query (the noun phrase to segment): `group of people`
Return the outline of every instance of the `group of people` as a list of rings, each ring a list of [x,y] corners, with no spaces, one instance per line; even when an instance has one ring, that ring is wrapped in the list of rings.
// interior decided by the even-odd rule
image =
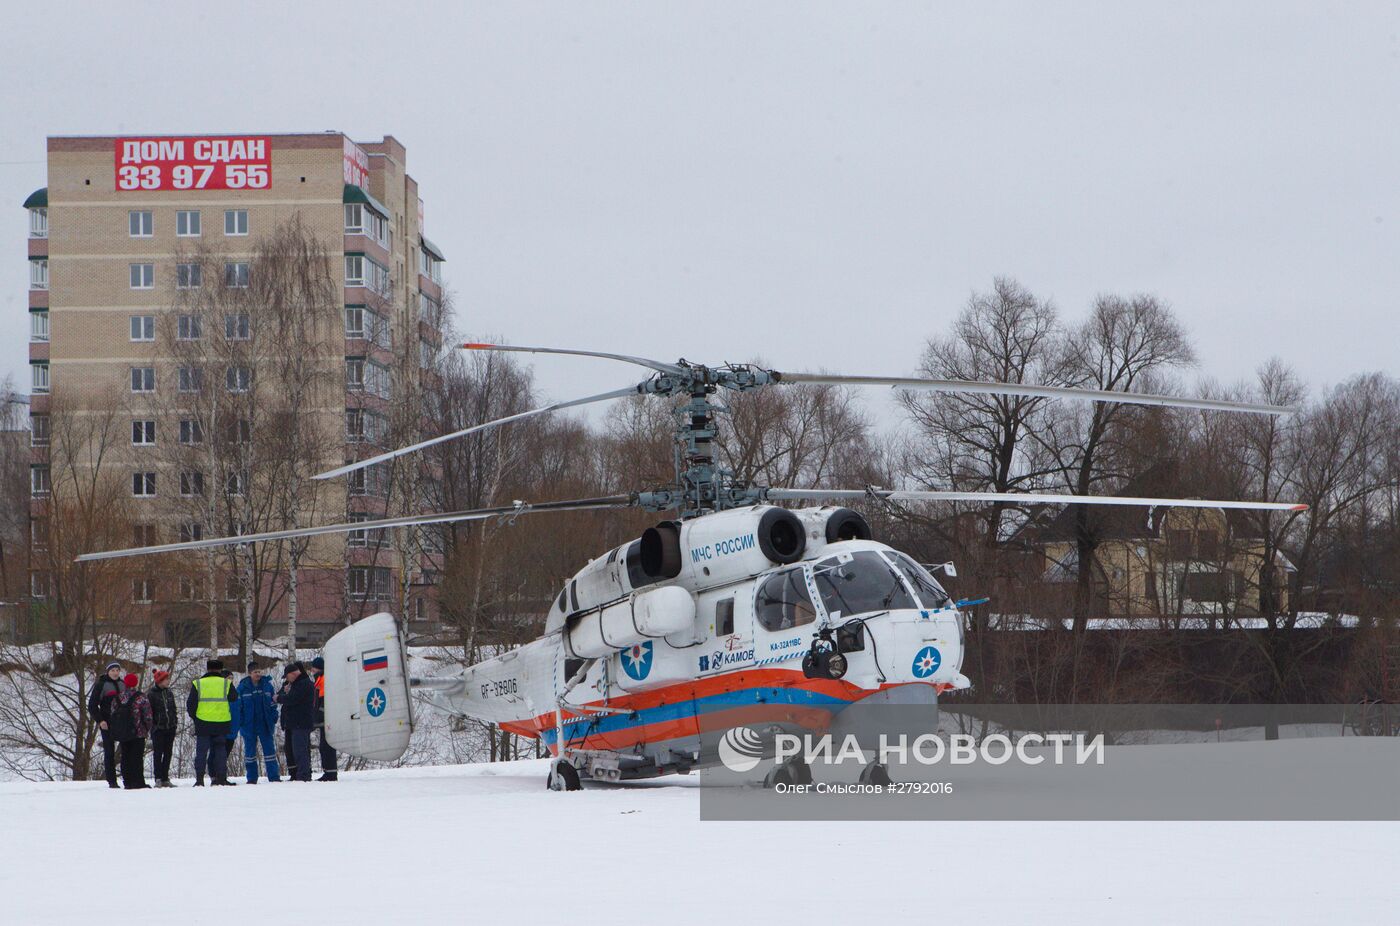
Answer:
[[[247,784],[256,784],[259,778],[259,756],[268,782],[283,781],[274,732],[282,728],[289,780],[310,782],[312,773],[310,747],[312,731],[319,731],[318,748],[322,771],[319,781],[338,780],[338,755],[326,740],[324,724],[324,661],[318,656],[307,664],[295,660],[286,667],[280,689],[255,661],[248,662],[246,676],[236,683],[220,659],[208,659],[205,673],[193,681],[184,705],[195,732],[195,786],[205,786],[206,771],[212,786],[232,786],[226,764],[237,740],[242,739]],[[155,670],[151,687],[143,693],[137,673],[122,673],[121,663],[111,662],[91,691],[86,708],[97,725],[103,749],[104,775],[110,788],[138,789],[175,787],[168,777],[173,749],[180,722],[170,672]],[[152,786],[145,779],[145,748],[148,737],[152,747]]]

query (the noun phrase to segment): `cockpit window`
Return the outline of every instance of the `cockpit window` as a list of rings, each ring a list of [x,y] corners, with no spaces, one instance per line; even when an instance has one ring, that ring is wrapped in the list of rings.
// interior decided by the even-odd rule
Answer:
[[[900,609],[913,609],[918,607],[894,569],[877,552],[845,553],[819,561],[813,568],[815,583],[827,612],[833,619],[839,616],[848,617],[864,613]]]
[[[815,610],[808,593],[802,569],[798,567],[771,575],[763,582],[758,591],[755,606],[755,616],[761,626],[770,631],[780,631],[815,621]]]
[[[886,555],[891,558],[914,590],[924,608],[935,609],[946,607],[950,600],[950,596],[929,573],[906,555],[901,553],[893,552]]]

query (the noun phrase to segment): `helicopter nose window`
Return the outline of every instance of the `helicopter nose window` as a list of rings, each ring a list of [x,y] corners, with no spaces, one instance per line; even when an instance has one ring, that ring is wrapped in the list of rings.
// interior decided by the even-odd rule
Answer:
[[[770,575],[762,584],[757,593],[755,605],[755,616],[761,626],[770,631],[780,631],[815,621],[815,609],[808,593],[801,567]]]
[[[926,570],[904,554],[895,553],[889,554],[901,572],[906,578],[925,608],[936,609],[946,607],[950,600],[950,596]]]
[[[859,552],[852,554],[840,554],[818,562],[813,569],[815,583],[828,614],[847,617],[870,612],[901,609],[912,609],[918,607],[898,575],[884,559],[874,552]]]

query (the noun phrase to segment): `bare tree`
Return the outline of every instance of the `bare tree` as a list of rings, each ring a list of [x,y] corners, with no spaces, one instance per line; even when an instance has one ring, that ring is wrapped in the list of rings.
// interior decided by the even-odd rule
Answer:
[[[1097,298],[1089,318],[1065,341],[1066,365],[1072,384],[1104,391],[1129,392],[1146,388],[1168,371],[1194,363],[1194,356],[1184,331],[1167,306],[1150,296],[1119,297],[1110,295]],[[1108,402],[1096,402],[1058,409],[1047,418],[1047,427],[1031,435],[1050,456],[1059,482],[1070,494],[1085,495],[1118,489],[1134,474],[1129,471],[1134,433],[1164,411]],[[1077,574],[1072,626],[1077,635],[1085,631],[1093,603],[1097,569],[1098,523],[1103,515],[1084,505],[1075,509]]]
[[[918,435],[918,443],[905,457],[907,476],[925,487],[1012,492],[1037,487],[1052,473],[1052,461],[1027,435],[1036,428],[1049,400],[1038,397],[904,391],[899,396]],[[996,278],[990,292],[973,295],[955,323],[951,336],[931,338],[921,361],[919,374],[931,378],[1065,386],[1073,376],[1055,306],[1039,299],[1011,278]],[[981,507],[986,523],[984,545],[990,549],[1000,544],[1004,502]]]
[[[168,514],[180,525],[179,539],[192,539],[205,533],[240,534],[310,523],[331,506],[332,485],[308,477],[339,459],[343,381],[335,374],[343,343],[341,300],[329,250],[295,217],[260,239],[250,261],[237,261],[208,246],[177,255],[173,308],[162,320],[160,336],[170,363],[162,410],[168,432],[178,437],[168,454],[174,491],[166,493]],[[301,540],[211,550],[203,556],[203,581],[182,577],[178,600],[205,603],[211,651],[219,648],[220,599],[238,602],[239,649],[244,658],[267,622],[286,608],[293,641],[301,567],[309,542]]]
[[[35,601],[30,636],[35,642],[0,645],[5,693],[0,698],[0,765],[24,777],[67,777],[85,781],[91,774],[91,752],[98,730],[85,711],[88,690],[109,658],[121,650],[123,636],[145,636],[144,617],[133,600],[134,584],[152,582],[159,565],[118,560],[89,563],[72,562],[79,553],[130,545],[133,518],[130,475],[117,456],[129,442],[129,422],[109,396],[83,397],[76,388],[58,387],[50,398],[50,491],[41,494],[44,513],[34,521],[31,563],[44,596]]]

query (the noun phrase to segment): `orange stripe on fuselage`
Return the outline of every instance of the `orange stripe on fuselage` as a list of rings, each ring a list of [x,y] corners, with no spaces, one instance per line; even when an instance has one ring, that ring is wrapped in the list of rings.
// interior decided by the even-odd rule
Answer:
[[[798,688],[849,702],[854,701],[880,690],[908,683],[882,684],[877,689],[867,689],[842,680],[806,679],[798,669],[762,668],[696,679],[605,700],[590,701],[586,706],[607,706],[614,709],[638,711],[753,688]],[[784,704],[758,704],[737,708],[711,711],[700,714],[594,734],[586,734],[582,743],[570,742],[574,748],[596,748],[617,750],[643,743],[695,736],[702,732],[751,723],[788,722],[812,729],[822,728],[830,721],[830,709]],[[531,718],[500,723],[501,730],[534,739],[555,726],[555,714],[551,711]],[[585,720],[589,715],[565,710],[565,721]]]

